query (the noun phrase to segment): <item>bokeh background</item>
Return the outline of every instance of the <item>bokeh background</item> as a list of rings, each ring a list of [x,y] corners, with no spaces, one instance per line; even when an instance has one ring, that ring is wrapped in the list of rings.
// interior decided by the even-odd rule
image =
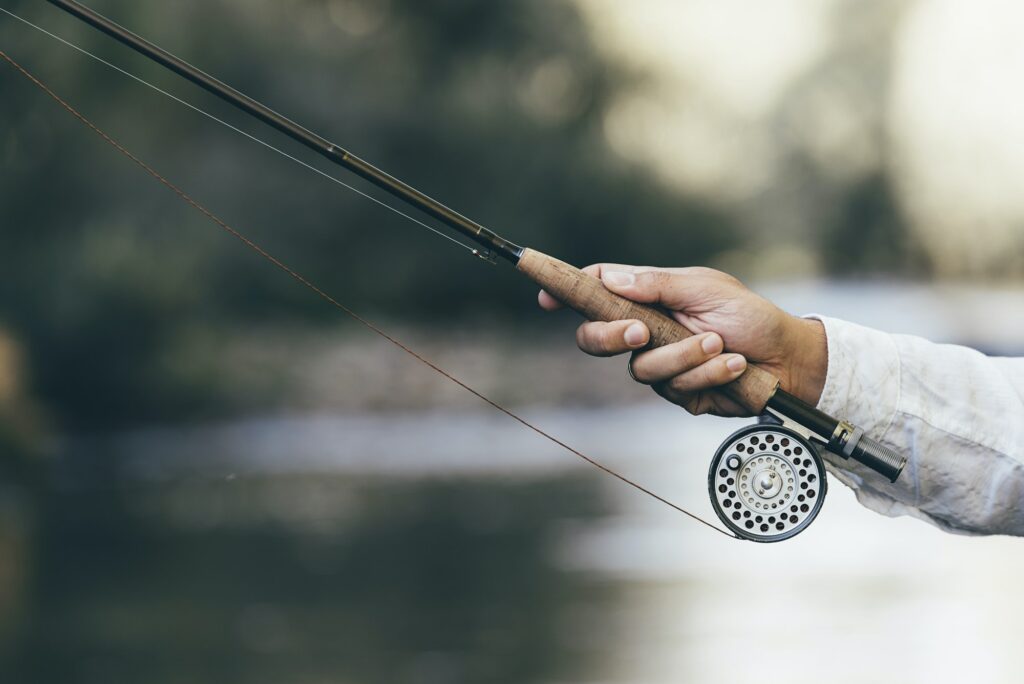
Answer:
[[[0,680],[15,682],[820,682],[1016,682],[1024,626],[1024,546],[1009,538],[966,538],[867,511],[837,482],[817,523],[795,540],[768,547],[729,541],[582,465],[358,327],[259,260],[121,157],[6,65],[0,75]],[[723,267],[797,314],[816,311],[999,354],[1024,355],[1024,11],[1014,2],[800,0],[795,2],[554,0],[179,0],[173,3],[91,0],[91,6],[509,237],[579,264],[600,260]],[[9,18],[0,15],[0,46],[125,145],[282,259],[467,382],[612,466],[708,517],[705,467],[718,442],[743,422],[689,416],[625,381],[623,361],[587,359],[574,350],[572,315],[541,315],[531,286],[505,267],[490,265]],[[307,154],[38,0],[0,0],[0,5],[311,162]]]

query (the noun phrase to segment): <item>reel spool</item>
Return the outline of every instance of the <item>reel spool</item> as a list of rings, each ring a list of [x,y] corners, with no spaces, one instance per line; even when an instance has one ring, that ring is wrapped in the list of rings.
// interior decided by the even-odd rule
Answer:
[[[804,530],[817,516],[826,495],[827,483],[824,464],[816,449],[807,439],[790,429],[779,425],[760,424],[744,428],[734,433],[720,446],[711,462],[708,479],[709,492],[715,512],[730,531],[740,538],[760,542],[776,542],[790,538]]]

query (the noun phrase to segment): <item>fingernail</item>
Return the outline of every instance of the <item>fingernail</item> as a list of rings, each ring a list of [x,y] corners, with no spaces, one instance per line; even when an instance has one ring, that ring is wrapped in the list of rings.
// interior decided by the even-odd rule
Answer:
[[[618,271],[611,271],[603,274],[603,280],[607,283],[614,286],[623,287],[632,285],[635,281],[635,275],[631,273]]]
[[[709,333],[701,342],[701,349],[707,354],[712,354],[722,351],[723,346],[721,337],[715,333]]]
[[[746,359],[741,356],[733,356],[727,360],[726,365],[729,370],[735,372],[742,371],[746,366]]]
[[[630,346],[638,346],[646,342],[647,336],[645,327],[639,323],[634,323],[627,328],[624,334],[624,341]]]

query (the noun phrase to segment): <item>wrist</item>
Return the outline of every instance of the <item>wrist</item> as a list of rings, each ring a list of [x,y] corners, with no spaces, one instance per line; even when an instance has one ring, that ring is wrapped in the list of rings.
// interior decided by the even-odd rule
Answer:
[[[788,387],[782,388],[813,406],[817,405],[824,389],[828,368],[828,357],[827,340],[824,326],[820,320],[793,317],[792,321],[790,341],[788,346],[789,376]]]

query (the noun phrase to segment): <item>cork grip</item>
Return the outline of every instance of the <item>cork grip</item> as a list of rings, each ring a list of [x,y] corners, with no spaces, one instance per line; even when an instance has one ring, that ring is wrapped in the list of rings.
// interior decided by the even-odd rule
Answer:
[[[517,268],[557,299],[592,321],[606,321],[636,319],[646,324],[651,334],[650,347],[663,346],[689,337],[693,334],[678,322],[652,307],[633,302],[608,291],[599,280],[566,263],[531,249],[525,249]],[[722,388],[729,396],[743,405],[756,415],[762,413],[767,403],[778,387],[778,379],[757,366],[748,366],[747,370],[736,380]]]

